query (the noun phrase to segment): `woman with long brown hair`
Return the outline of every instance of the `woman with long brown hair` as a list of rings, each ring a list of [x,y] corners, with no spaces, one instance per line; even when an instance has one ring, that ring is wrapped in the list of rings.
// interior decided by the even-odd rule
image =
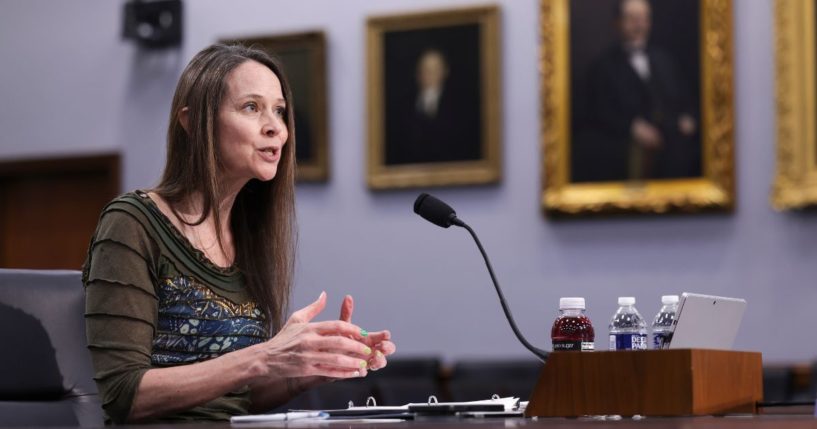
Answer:
[[[169,120],[167,162],[160,184],[154,190],[129,192],[110,203],[103,211],[84,266],[87,336],[106,417],[116,423],[161,420],[226,419],[233,415],[268,410],[309,387],[333,379],[360,377],[387,364],[385,357],[396,350],[388,331],[369,333],[351,323],[354,302],[348,295],[342,303],[340,321],[310,322],[327,305],[325,292],[314,302],[285,319],[292,283],[296,235],[294,209],[295,135],[292,98],[284,72],[278,62],[262,52],[237,45],[214,45],[198,53],[183,71],[174,96]]]

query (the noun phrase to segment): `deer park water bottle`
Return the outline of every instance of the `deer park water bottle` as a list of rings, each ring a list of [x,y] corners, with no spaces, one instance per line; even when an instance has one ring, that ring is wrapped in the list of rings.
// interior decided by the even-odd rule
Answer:
[[[662,306],[660,310],[657,314],[652,324],[652,349],[663,349],[668,347],[673,334],[674,328],[673,323],[675,319],[678,307],[679,297],[676,295],[666,295],[661,298],[662,302]]]
[[[560,299],[560,305],[559,314],[552,327],[551,334],[553,347],[553,351],[590,351],[594,350],[594,330],[591,322],[585,313],[585,299],[580,297],[568,297]]]
[[[613,317],[609,326],[609,350],[643,350],[647,349],[647,334],[646,323],[635,307],[635,297],[618,297],[618,303],[619,307]]]

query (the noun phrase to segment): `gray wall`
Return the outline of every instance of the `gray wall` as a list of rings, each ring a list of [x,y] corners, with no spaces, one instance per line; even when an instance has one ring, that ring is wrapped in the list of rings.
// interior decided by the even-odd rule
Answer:
[[[192,54],[218,38],[323,29],[328,39],[329,95],[332,179],[327,185],[300,186],[298,193],[300,236],[299,266],[294,306],[303,306],[325,289],[330,295],[330,308],[324,318],[335,317],[342,294],[354,294],[357,304],[356,321],[369,330],[391,328],[402,355],[435,354],[446,358],[526,356],[526,352],[512,337],[478,253],[465,230],[441,230],[410,213],[416,191],[371,193],[365,186],[365,20],[367,16],[472,4],[465,0],[333,1],[238,1],[227,7],[223,2],[199,0],[186,2],[185,43],[182,51],[159,53],[141,52],[118,38],[121,5],[105,0],[65,3],[40,0],[0,0],[0,83],[0,159],[82,152],[122,150],[125,159],[125,189],[152,186],[161,172],[167,111],[178,74]],[[499,0],[502,12],[502,87],[504,179],[499,186],[436,190],[481,234],[520,326],[535,345],[548,346],[550,328],[560,296],[585,295],[597,332],[597,347],[604,348],[607,324],[619,295],[636,295],[641,312],[653,317],[663,293],[689,291],[745,297],[750,303],[736,346],[741,349],[762,351],[767,362],[812,359],[817,355],[817,331],[811,314],[817,301],[817,219],[810,215],[773,212],[767,201],[774,172],[774,98],[772,6],[770,0],[734,0],[736,122],[738,203],[734,214],[553,221],[543,218],[538,204],[540,175],[537,0]]]

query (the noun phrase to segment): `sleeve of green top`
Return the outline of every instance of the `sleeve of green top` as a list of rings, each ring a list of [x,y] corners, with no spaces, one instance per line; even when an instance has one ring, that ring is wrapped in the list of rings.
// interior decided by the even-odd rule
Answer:
[[[108,417],[115,423],[122,423],[127,419],[139,384],[144,373],[151,368],[151,350],[157,322],[158,301],[155,290],[157,246],[135,215],[123,210],[109,209],[102,216],[90,248],[83,277],[86,293],[86,335],[94,366],[94,378],[97,384],[103,407]]]

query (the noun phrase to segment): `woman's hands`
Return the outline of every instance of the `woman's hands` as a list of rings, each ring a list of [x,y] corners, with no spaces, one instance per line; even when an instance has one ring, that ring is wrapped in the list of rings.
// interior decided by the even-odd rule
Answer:
[[[370,359],[375,351],[370,345],[371,341],[366,340],[369,333],[349,322],[340,320],[334,321],[310,322],[313,318],[323,311],[326,305],[326,293],[322,292],[317,300],[292,314],[282,329],[270,340],[258,346],[263,354],[260,360],[262,375],[270,377],[296,378],[314,376],[334,378],[348,378],[365,376]]]
[[[396,348],[388,331],[368,332],[351,323],[354,306],[353,298],[347,295],[342,302],[339,321],[311,322],[326,306],[326,294],[322,293],[316,301],[293,314],[278,334],[269,341],[257,346],[262,352],[260,373],[256,372],[255,381],[250,383],[253,393],[253,411],[260,412],[285,402],[304,390],[326,382],[340,379],[366,376],[368,370],[376,370],[386,366],[386,356],[395,352]]]
[[[390,332],[386,330],[375,332],[370,332],[365,336],[363,340],[374,352],[368,360],[368,369],[375,371],[386,366],[387,363],[386,356],[393,354],[397,350],[395,345],[391,340]],[[340,320],[346,322],[351,323],[352,315],[354,311],[354,301],[351,295],[346,295],[341,305]]]

